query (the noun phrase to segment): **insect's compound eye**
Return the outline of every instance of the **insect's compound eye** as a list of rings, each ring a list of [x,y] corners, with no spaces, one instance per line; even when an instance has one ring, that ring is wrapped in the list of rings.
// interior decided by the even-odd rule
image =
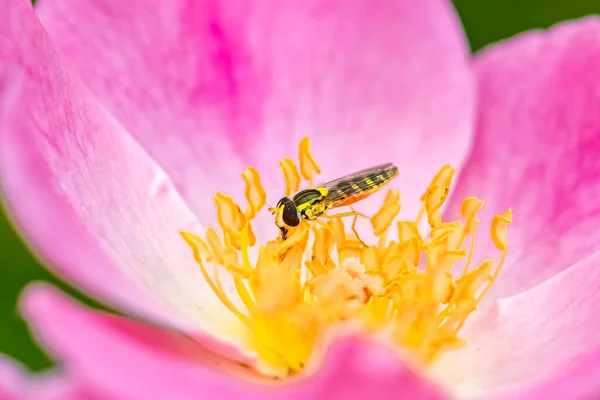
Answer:
[[[282,219],[285,224],[291,227],[299,226],[300,221],[300,215],[297,210],[295,203],[289,198],[285,198],[279,201],[283,204]]]

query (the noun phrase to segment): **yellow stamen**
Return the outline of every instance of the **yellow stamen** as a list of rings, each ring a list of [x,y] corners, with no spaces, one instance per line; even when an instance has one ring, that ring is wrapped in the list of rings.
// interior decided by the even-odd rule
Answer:
[[[512,211],[513,210],[509,209],[502,214],[494,216],[492,221],[491,234],[494,243],[498,249],[502,251],[506,251],[508,244],[508,225],[512,223]]]
[[[455,169],[448,165],[442,166],[442,168],[434,178],[425,193],[421,198],[424,203],[425,210],[427,214],[429,224],[432,227],[439,225],[442,221],[440,210],[441,207],[448,195],[453,175],[454,175]]]
[[[284,176],[285,186],[285,196],[288,197],[294,193],[298,191],[301,182],[301,178],[297,168],[293,161],[290,158],[286,158],[278,162]]]
[[[241,174],[246,183],[245,190],[245,196],[248,202],[248,206],[244,212],[246,219],[250,220],[254,218],[257,212],[259,212],[266,203],[266,193],[260,182],[260,177],[257,171],[252,167],[247,167],[246,171]]]
[[[389,190],[384,200],[384,204],[376,214],[371,219],[373,229],[376,236],[380,236],[387,231],[394,220],[400,211],[401,207],[399,203],[400,199],[400,191]]]
[[[206,270],[203,263],[200,251],[205,246],[199,237],[191,233],[181,232],[181,236],[194,251],[194,258],[199,265],[203,276],[215,294],[228,309],[245,324],[249,324],[249,319],[237,309],[229,299],[214,282]]]
[[[320,173],[321,171],[312,153],[309,137],[305,137],[300,141],[299,156],[300,170],[305,180],[308,181],[310,187],[312,187],[313,181],[313,176]]]
[[[485,202],[474,197],[469,197],[462,201],[460,208],[460,215],[466,220],[465,233],[471,235],[471,244],[468,253],[468,257],[464,267],[463,274],[464,276],[468,271],[473,258],[476,240],[476,230],[480,223],[477,214],[485,204]]]
[[[270,371],[282,375],[302,371],[329,331],[343,323],[357,324],[367,333],[386,334],[397,347],[422,364],[433,363],[441,354],[464,345],[459,333],[466,320],[496,280],[506,257],[508,246],[508,226],[512,221],[512,210],[494,216],[490,232],[495,245],[501,254],[499,261],[489,259],[472,268],[479,213],[485,202],[473,197],[466,198],[460,205],[461,221],[443,221],[441,210],[448,195],[455,169],[446,164],[434,178],[421,198],[423,206],[416,219],[397,221],[400,208],[400,191],[389,190],[381,207],[370,219],[374,243],[364,244],[340,217],[333,216],[328,222],[302,220],[298,227],[290,228],[285,241],[276,235],[267,243],[257,244],[250,224],[267,200],[257,172],[250,166],[242,175],[246,185],[245,196],[247,204],[244,211],[230,196],[217,192],[214,198],[221,232],[209,227],[203,239],[191,233],[180,233],[190,247],[203,275],[219,300],[242,321],[247,330],[248,341]],[[320,170],[312,154],[309,139],[300,142],[300,171],[309,187]],[[286,197],[299,190],[301,181],[296,164],[287,157],[279,163],[285,179]],[[232,275],[235,289],[234,293],[226,293],[219,280],[218,269]],[[426,237],[419,231],[418,223],[425,214],[432,229]],[[239,296],[244,309],[239,310],[229,296]],[[457,262],[464,263],[462,274],[455,276]],[[388,240],[389,231],[397,231],[398,240]],[[212,276],[206,271],[205,264],[215,268]],[[353,210],[341,216],[357,215]]]

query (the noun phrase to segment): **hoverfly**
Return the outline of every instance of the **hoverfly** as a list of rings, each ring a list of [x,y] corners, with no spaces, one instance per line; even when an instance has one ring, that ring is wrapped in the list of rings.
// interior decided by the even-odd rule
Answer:
[[[398,174],[398,168],[392,163],[386,163],[350,174],[329,182],[320,184],[313,188],[302,190],[291,198],[284,197],[278,202],[276,207],[269,210],[275,215],[275,223],[281,231],[284,241],[288,232],[288,228],[299,226],[301,219],[312,220],[317,219],[330,209],[351,205],[371,195],[380,189]],[[337,215],[337,217],[354,215],[353,230],[358,212],[353,211]]]

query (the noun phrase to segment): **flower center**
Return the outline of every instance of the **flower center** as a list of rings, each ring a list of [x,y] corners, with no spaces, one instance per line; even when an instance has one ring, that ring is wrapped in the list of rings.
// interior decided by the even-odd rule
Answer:
[[[499,261],[487,259],[474,266],[473,259],[476,232],[480,222],[477,215],[485,202],[474,197],[465,198],[460,207],[462,221],[444,222],[439,211],[447,197],[455,169],[446,164],[437,174],[422,197],[423,207],[414,220],[396,220],[400,210],[400,192],[390,189],[378,211],[369,218],[375,240],[373,244],[366,244],[350,230],[342,217],[324,216],[318,221],[302,220],[298,226],[290,229],[285,240],[280,237],[258,245],[250,223],[265,205],[266,195],[256,170],[250,166],[241,174],[246,183],[245,196],[248,204],[243,211],[230,196],[217,192],[214,198],[221,232],[209,226],[203,238],[192,233],[180,232],[192,249],[203,275],[218,298],[246,327],[250,344],[270,370],[285,375],[303,370],[315,349],[332,329],[351,323],[369,334],[379,333],[418,362],[425,364],[433,362],[444,352],[461,346],[463,342],[458,335],[462,326],[497,278],[506,256],[508,244],[507,229],[512,220],[512,210],[493,216],[490,235],[501,254]],[[312,155],[308,138],[300,142],[299,169],[289,157],[280,162],[288,196],[298,191],[303,178],[312,187],[313,176],[321,171]],[[231,274],[237,293],[226,293],[216,272],[218,265]],[[431,229],[426,238],[419,232],[418,225],[425,216]],[[251,262],[249,255],[253,247],[259,252],[256,262]],[[238,308],[230,298],[237,295],[245,307]],[[397,231],[397,240],[388,240],[389,231]],[[458,274],[454,267],[458,261],[464,264]],[[208,271],[207,264],[214,266],[212,275]]]

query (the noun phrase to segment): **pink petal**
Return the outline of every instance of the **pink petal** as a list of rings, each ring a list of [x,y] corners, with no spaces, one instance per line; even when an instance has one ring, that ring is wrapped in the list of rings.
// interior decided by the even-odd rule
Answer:
[[[480,220],[489,222],[493,213],[502,212],[508,207],[513,207],[514,221],[509,234],[510,246],[508,260],[500,281],[491,292],[491,297],[507,296],[531,287],[600,249],[600,212],[596,199],[600,190],[600,112],[600,83],[597,72],[600,68],[600,20],[592,18],[576,22],[565,23],[549,31],[524,34],[513,40],[493,46],[477,57],[480,105],[477,134],[472,153],[456,188],[450,209],[457,209],[459,199],[475,194],[488,201]],[[496,254],[480,243],[479,249],[488,250],[488,256]]]
[[[462,331],[461,336],[467,341],[467,346],[459,350],[447,353],[435,366],[435,372],[463,398],[480,399],[515,392],[526,392],[537,386],[557,385],[551,378],[566,379],[568,371],[579,371],[583,373],[577,380],[578,391],[583,392],[586,388],[600,396],[600,386],[597,369],[600,365],[600,358],[591,359],[590,355],[600,355],[600,336],[598,330],[600,315],[597,310],[600,299],[600,251],[570,268],[565,270],[539,285],[515,296],[500,300],[487,312],[482,314],[469,326]]]
[[[132,399],[165,398],[190,399],[282,399],[388,399],[391,393],[405,398],[440,399],[446,398],[438,389],[401,363],[394,353],[380,345],[354,338],[338,340],[329,351],[321,368],[314,376],[294,383],[280,385],[268,384],[264,381],[241,379],[238,365],[236,374],[223,372],[231,367],[230,363],[215,358],[189,340],[180,338],[166,331],[125,320],[84,308],[49,287],[37,286],[29,290],[24,299],[26,315],[45,344],[60,357],[68,360],[87,378],[107,390],[118,389],[121,394]]]
[[[191,326],[228,333],[240,324],[222,305],[210,291],[178,230],[200,231],[195,217],[185,206],[162,171],[85,88],[60,67],[28,0],[0,0],[0,67],[0,164],[0,176],[7,206],[25,236],[40,255],[63,275],[103,298],[155,318],[186,327]],[[132,285],[130,278],[140,285]]]
[[[355,0],[284,2],[246,1],[107,1],[41,0],[38,12],[53,41],[90,87],[131,133],[158,159],[201,221],[212,218],[212,208],[203,192],[219,189],[234,192],[245,162],[254,165],[265,175],[264,184],[275,192],[269,202],[276,202],[283,191],[277,160],[286,156],[297,157],[296,144],[304,134],[314,137],[314,149],[328,180],[381,162],[396,161],[402,169],[402,186],[411,193],[405,197],[404,210],[417,212],[419,196],[442,163],[461,164],[469,145],[473,124],[474,100],[467,45],[451,4],[443,0],[390,0],[373,3]]]
[[[50,373],[35,375],[28,374],[20,365],[13,361],[0,355],[0,399],[5,400],[98,400],[108,398],[119,400],[123,399],[115,393],[111,393],[101,390],[86,383],[71,374],[60,371],[53,371]]]
[[[23,374],[22,367],[4,356],[0,355],[0,398],[10,400],[20,398],[21,388],[21,375]]]
[[[535,400],[539,399],[552,400],[574,399],[589,400],[600,398],[600,349],[596,349],[592,352],[579,356],[576,361],[572,362],[573,366],[560,371],[556,374],[548,378],[541,384],[529,390],[515,393],[505,396],[501,396],[494,400]]]

